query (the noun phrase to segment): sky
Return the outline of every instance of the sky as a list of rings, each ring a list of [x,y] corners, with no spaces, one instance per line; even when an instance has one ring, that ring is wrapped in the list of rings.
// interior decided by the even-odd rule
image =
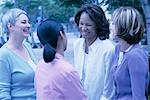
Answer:
[[[106,7],[108,6],[101,5],[102,8],[105,12],[107,20],[108,19],[112,18],[111,17],[111,16],[108,12],[107,10],[106,12]],[[98,2],[101,2],[103,0],[98,0]]]

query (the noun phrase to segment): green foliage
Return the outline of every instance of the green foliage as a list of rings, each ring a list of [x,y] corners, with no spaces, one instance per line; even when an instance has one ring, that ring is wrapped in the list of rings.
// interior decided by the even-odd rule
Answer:
[[[16,7],[20,8],[26,11],[27,12],[31,22],[32,23],[34,24],[36,21],[37,17],[41,16],[41,17],[46,19],[48,18],[58,20],[62,22],[66,22],[70,20],[68,19],[73,16],[74,16],[74,15],[76,11],[81,5],[82,4],[86,2],[84,1],[91,1],[89,0],[15,0],[15,3],[10,2],[6,2],[5,5],[4,7],[3,5],[3,8],[6,12],[6,10],[11,8]],[[39,10],[39,5],[42,8],[40,9]]]
[[[92,3],[92,0],[55,0],[55,3],[61,6],[70,7],[74,6],[79,7],[84,4],[88,3]]]
[[[145,18],[144,15],[145,16],[141,5],[140,0],[103,0],[102,3],[103,4],[108,5],[107,9],[109,12],[110,13],[111,13],[117,8],[121,6],[130,6],[136,8],[143,16],[143,18],[145,22]]]
[[[14,4],[12,2],[8,1],[6,2],[4,7],[7,8],[13,8]]]
[[[103,4],[108,5],[107,10],[111,12],[115,9],[121,6],[130,6],[134,7],[140,11],[141,12],[143,12],[141,7],[140,0],[103,0],[102,2]]]
[[[58,20],[62,22],[66,22],[70,20],[68,19],[73,16],[77,8],[77,7],[74,6],[70,7],[61,6],[57,4],[54,2],[55,3],[51,3],[49,6],[45,6],[44,10],[45,9],[49,9],[50,10],[45,10],[44,13],[46,18],[48,18]]]
[[[30,0],[30,8],[33,8],[38,6],[39,4],[40,6],[41,1],[37,0]]]

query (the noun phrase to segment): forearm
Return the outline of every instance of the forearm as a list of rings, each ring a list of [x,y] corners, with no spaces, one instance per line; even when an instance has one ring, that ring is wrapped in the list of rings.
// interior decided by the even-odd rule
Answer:
[[[11,100],[10,89],[10,84],[0,82],[0,100]]]

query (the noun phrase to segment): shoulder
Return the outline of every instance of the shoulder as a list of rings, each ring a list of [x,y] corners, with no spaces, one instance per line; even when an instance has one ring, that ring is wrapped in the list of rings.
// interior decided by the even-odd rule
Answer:
[[[82,38],[77,38],[74,42],[74,47],[78,47],[79,45],[83,45],[84,41],[84,39]]]
[[[28,49],[32,49],[31,45],[26,41],[24,40],[23,42],[24,46]]]
[[[7,70],[12,68],[11,66],[12,64],[11,59],[12,61],[12,53],[11,55],[10,50],[5,47],[4,48],[4,44],[0,49],[0,71],[1,69],[3,74],[3,71],[4,71],[4,73],[6,70],[5,71],[4,70],[5,69],[7,69]],[[9,74],[7,73],[5,73],[5,74]]]
[[[134,58],[145,57],[143,56],[148,57],[148,54],[144,48],[143,49],[140,45],[136,45],[132,47],[131,50],[127,53],[130,59],[131,58]]]
[[[132,64],[137,65],[134,67],[142,66],[146,66],[144,67],[148,66],[148,55],[146,51],[144,50],[145,49],[140,46],[133,46],[130,51],[127,52],[125,58],[126,56],[127,61],[128,59],[128,64],[130,64],[134,65]]]
[[[100,47],[98,48],[102,48],[104,51],[109,52],[114,52],[117,47],[111,40],[107,39],[105,40],[101,40],[102,42],[100,46],[99,44]]]
[[[41,60],[37,63],[37,66],[41,66],[45,64],[44,60],[43,59]]]
[[[39,71],[40,73],[43,69],[44,70],[49,67],[50,68],[52,66],[48,66],[49,64],[50,63],[46,63],[42,58],[37,64],[37,73]],[[48,71],[48,70],[47,69],[47,71]]]
[[[64,71],[65,73],[69,73],[73,71],[76,71],[74,67],[68,60],[64,59],[62,60],[61,60],[59,64],[60,64],[61,67],[62,65],[61,70]]]
[[[3,60],[10,57],[11,55],[10,56],[10,52],[5,46],[4,44],[0,49],[0,60]]]
[[[105,41],[104,39],[102,43],[106,46],[104,47],[110,48],[114,48],[115,46],[113,42],[109,39],[106,39]]]

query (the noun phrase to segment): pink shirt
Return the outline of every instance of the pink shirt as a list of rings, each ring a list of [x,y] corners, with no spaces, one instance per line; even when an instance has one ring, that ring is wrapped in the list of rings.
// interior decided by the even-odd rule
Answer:
[[[43,60],[39,62],[37,70],[35,76],[35,84],[37,95],[37,100],[87,100],[87,98],[84,91],[80,81],[78,73],[76,71],[73,66],[66,61],[63,56],[57,53],[56,54],[55,59],[51,62],[49,63],[45,63]]]

